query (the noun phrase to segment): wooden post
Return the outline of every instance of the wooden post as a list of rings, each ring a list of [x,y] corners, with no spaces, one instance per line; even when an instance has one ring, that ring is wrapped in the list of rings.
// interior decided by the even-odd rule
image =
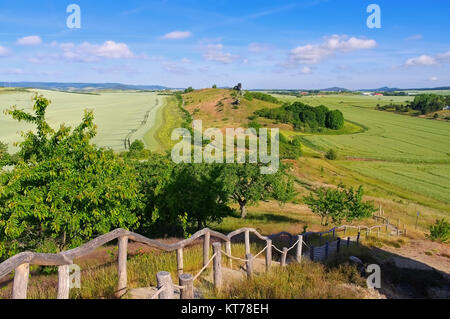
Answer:
[[[398,228],[400,228],[400,218],[398,218],[397,227]]]
[[[57,299],[69,299],[70,286],[69,275],[70,277],[69,270],[69,265],[65,265],[63,266],[59,266],[58,269],[58,286]]]
[[[360,241],[360,234],[362,233],[358,232],[357,239],[357,245],[359,245]]]
[[[268,239],[267,238],[266,244],[267,242],[266,257],[266,271],[267,273],[270,269],[272,261],[272,240]]]
[[[221,254],[221,242],[217,242],[213,244],[213,252],[215,255],[213,263],[213,271],[214,283],[214,287],[219,290],[221,288],[222,284],[222,279]]]
[[[247,229],[247,231],[245,231],[245,250],[246,254],[247,254],[251,253],[250,248],[250,233]]]
[[[208,232],[204,235],[203,248],[203,267],[206,266],[209,260],[209,255],[210,237],[210,232]]]
[[[281,266],[284,267],[286,266],[286,262],[288,250],[288,248],[284,247],[283,250],[283,252],[281,256]]]
[[[329,242],[327,241],[325,245],[325,259],[328,259],[329,251]]]
[[[13,299],[27,299],[27,290],[29,275],[29,264],[22,264],[15,269],[15,273],[13,287]]]
[[[298,239],[299,240],[296,249],[296,260],[299,264],[301,261],[302,255],[303,237],[304,236],[300,235],[299,234]]]
[[[314,246],[311,246],[310,249],[310,257],[311,261],[314,261]]]
[[[156,276],[157,278],[157,288],[158,290],[162,288],[163,286],[165,287],[159,295],[159,299],[174,299],[174,289],[172,280],[171,275],[169,272],[161,271],[163,272],[158,272]]]
[[[227,241],[225,245],[226,245],[226,253],[230,256],[232,255],[231,246],[231,241]],[[233,261],[232,259],[228,257],[228,265],[231,270],[233,266]]]
[[[319,246],[323,245],[322,244],[322,233],[320,233]]]
[[[333,242],[335,239],[335,230],[336,230],[334,227],[333,232]]]
[[[177,270],[178,276],[182,275],[183,273],[184,266],[183,261],[183,248],[179,248],[176,253],[177,257]]]
[[[341,238],[338,237],[337,241],[336,250],[337,254],[341,253],[340,252]]]
[[[114,297],[118,298],[122,297],[126,292],[127,288],[127,256],[128,236],[123,236],[118,238],[118,279],[119,277],[118,283],[117,290]]]
[[[400,231],[398,227],[397,229],[397,237],[401,236],[400,235]]]
[[[349,248],[350,244],[350,242],[351,238],[349,237],[348,236],[347,243],[347,248]]]
[[[180,294],[180,298],[183,299],[194,299],[194,291],[193,280],[193,276],[189,274],[183,274],[179,275],[179,285],[186,287],[183,289],[181,289]]]
[[[344,235],[346,235],[347,230],[347,226],[344,226]]]
[[[250,252],[249,254],[246,254],[246,266],[247,278],[250,279],[253,275],[253,256]]]

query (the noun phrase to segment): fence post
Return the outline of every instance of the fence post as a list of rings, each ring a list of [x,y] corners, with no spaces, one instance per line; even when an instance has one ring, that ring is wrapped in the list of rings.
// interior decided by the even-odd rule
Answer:
[[[325,259],[328,259],[329,251],[329,242],[327,241],[325,245]]]
[[[359,245],[360,241],[360,234],[362,233],[358,232],[357,239],[357,245]]]
[[[115,294],[116,298],[120,298],[126,293],[127,287],[127,256],[128,236],[121,236],[118,240],[118,279],[119,277],[118,283],[117,290]]]
[[[246,254],[247,254],[251,253],[250,248],[250,233],[247,229],[247,231],[245,231],[245,250]]]
[[[69,299],[70,286],[69,277],[70,276],[69,271],[69,265],[58,266],[58,286],[57,299]]]
[[[226,247],[226,253],[230,256],[232,255],[231,246],[231,241],[228,241],[225,243]],[[230,269],[232,269],[233,263],[232,258],[228,257],[228,265]]]
[[[347,226],[344,226],[344,235],[346,235],[347,230]]]
[[[310,257],[311,261],[314,261],[314,246],[311,246],[310,249]]]
[[[267,242],[267,247],[265,256],[266,258],[266,271],[267,273],[270,269],[272,261],[272,240],[268,239],[267,238],[266,244]]]
[[[179,284],[180,286],[184,286],[185,288],[180,290],[180,298],[183,299],[194,299],[194,297],[193,276],[190,274],[183,274],[179,275]]]
[[[349,237],[348,236],[347,243],[347,248],[349,248],[350,244],[350,242],[351,238]]]
[[[397,228],[397,237],[401,236],[400,235],[400,230],[401,229]]]
[[[341,239],[339,236],[337,239],[337,242],[336,251],[338,255],[340,252]]]
[[[333,242],[335,239],[335,233],[336,229],[334,227],[333,232]]]
[[[177,257],[177,270],[178,276],[182,275],[183,273],[184,266],[183,259],[183,248],[179,248],[176,253]]]
[[[213,252],[215,255],[213,263],[213,265],[214,287],[219,290],[221,288],[222,284],[222,278],[221,259],[221,242],[217,242],[213,244]]]
[[[250,279],[252,277],[253,273],[253,256],[250,252],[249,254],[246,254],[246,266],[247,278]]]
[[[283,250],[283,252],[281,256],[281,266],[284,267],[286,266],[286,262],[288,250],[288,248],[284,247]]]
[[[27,299],[27,290],[29,274],[29,264],[22,264],[15,269],[15,273],[13,287],[13,299]]]
[[[302,254],[303,241],[303,237],[304,236],[300,235],[298,237],[298,242],[296,250],[296,260],[299,264],[301,262]]]
[[[322,244],[322,233],[320,233],[319,246],[323,245]]]
[[[206,232],[204,236],[203,247],[203,267],[206,266],[209,260],[209,255],[210,237],[210,232]]]
[[[404,235],[406,238],[407,232],[406,225],[404,223]]]
[[[163,271],[162,272],[158,272],[156,276],[157,278],[157,288],[158,290],[164,287],[164,288],[159,295],[159,299],[174,299],[174,289],[172,280],[171,275],[169,272]]]

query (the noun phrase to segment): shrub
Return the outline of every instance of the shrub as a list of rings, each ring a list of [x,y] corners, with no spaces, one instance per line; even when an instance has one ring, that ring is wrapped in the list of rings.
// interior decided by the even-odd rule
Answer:
[[[450,236],[450,223],[449,223],[444,219],[440,219],[442,220],[436,220],[435,224],[431,225],[429,229],[430,233],[427,237],[434,241],[445,243],[449,240]]]
[[[325,157],[330,160],[336,160],[337,158],[337,153],[334,149],[330,149],[326,154]]]

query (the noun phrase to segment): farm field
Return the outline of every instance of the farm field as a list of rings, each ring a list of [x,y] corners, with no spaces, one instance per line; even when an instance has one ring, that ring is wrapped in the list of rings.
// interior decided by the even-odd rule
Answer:
[[[148,149],[152,150],[160,148],[152,136],[147,134],[158,122],[157,118],[158,110],[165,105],[165,97],[152,92],[114,92],[91,94],[70,93],[40,90],[18,91],[5,91],[0,91],[0,139],[4,142],[8,143],[11,151],[15,150],[13,143],[22,140],[19,132],[31,128],[25,123],[19,123],[3,113],[5,110],[16,104],[19,109],[31,110],[33,104],[32,99],[35,92],[43,95],[52,102],[48,109],[48,120],[51,126],[55,128],[64,123],[73,127],[80,123],[85,109],[90,109],[94,111],[94,122],[98,128],[97,135],[93,141],[99,146],[119,151],[125,150],[125,141],[128,137],[131,143],[136,139],[144,140]]]

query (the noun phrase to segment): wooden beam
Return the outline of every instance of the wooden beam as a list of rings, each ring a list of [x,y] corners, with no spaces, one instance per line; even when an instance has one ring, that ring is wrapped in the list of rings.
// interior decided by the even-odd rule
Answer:
[[[27,291],[29,276],[29,264],[22,264],[16,268],[15,273],[13,287],[13,299],[27,299]]]

